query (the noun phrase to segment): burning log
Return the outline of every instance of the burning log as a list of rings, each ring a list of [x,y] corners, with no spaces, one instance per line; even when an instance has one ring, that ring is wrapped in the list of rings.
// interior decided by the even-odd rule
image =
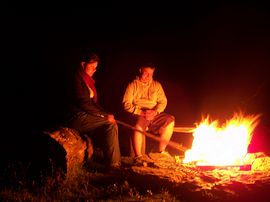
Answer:
[[[196,162],[197,165],[204,166],[225,166],[242,165],[246,165],[244,158],[247,154],[248,147],[250,143],[253,133],[254,128],[256,127],[258,123],[259,115],[244,116],[241,114],[235,114],[233,118],[220,127],[219,126],[217,121],[210,122],[208,118],[204,119],[198,126],[194,131],[193,135],[194,137],[191,149],[186,151],[185,156],[184,163],[192,162]]]
[[[257,152],[259,153],[248,154],[249,156],[249,161],[252,161],[252,165],[251,170],[254,171],[269,171],[270,169],[270,157],[266,155],[262,152]]]
[[[43,133],[47,134],[57,142],[65,149],[66,153],[66,157],[67,175],[70,176],[75,172],[77,168],[82,166],[85,160],[86,159],[90,159],[93,154],[93,146],[91,140],[88,136],[84,135],[86,136],[81,137],[78,132],[72,129],[68,128],[62,128],[59,130],[57,130],[51,133],[49,132],[45,132]]]
[[[203,170],[215,170],[213,169],[222,170],[230,170],[255,171],[253,172],[262,171],[266,171],[266,172],[270,170],[270,157],[265,154],[262,152],[258,152],[256,153],[248,153],[245,158],[244,160],[244,164],[226,165],[221,166],[215,165],[199,165],[195,166]]]

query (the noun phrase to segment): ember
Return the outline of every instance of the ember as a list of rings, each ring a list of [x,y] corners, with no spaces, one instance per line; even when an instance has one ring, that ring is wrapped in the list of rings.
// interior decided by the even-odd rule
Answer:
[[[214,121],[210,122],[209,117],[205,118],[201,122],[195,129],[193,134],[194,138],[191,149],[185,152],[185,157],[183,161],[185,163],[195,162],[197,166],[236,166],[234,165],[242,166],[247,164],[245,161],[245,156],[247,155],[248,147],[250,143],[253,133],[252,133],[254,129],[257,125],[259,121],[259,115],[253,115],[245,116],[241,113],[237,114],[234,114],[233,118],[220,127],[218,121]]]

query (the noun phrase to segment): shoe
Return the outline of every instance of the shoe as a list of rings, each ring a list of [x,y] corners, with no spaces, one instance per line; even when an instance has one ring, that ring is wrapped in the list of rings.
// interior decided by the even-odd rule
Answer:
[[[158,161],[163,160],[161,161],[175,162],[175,158],[172,156],[166,151],[160,151],[162,152],[153,153],[149,153],[149,157],[153,160],[156,161]]]
[[[161,151],[160,153],[163,157],[172,158],[174,158],[166,151]]]
[[[142,155],[136,156],[133,160],[133,165],[136,166],[142,166],[146,167],[154,162],[153,161],[153,160],[148,157],[148,155],[144,154],[146,155]]]
[[[121,168],[121,163],[119,162],[115,163],[114,163],[109,166],[109,168],[111,168],[113,170],[117,170]]]
[[[114,163],[106,167],[106,170],[105,168],[104,173],[109,174],[115,174],[121,172],[121,163],[119,162],[115,163]]]

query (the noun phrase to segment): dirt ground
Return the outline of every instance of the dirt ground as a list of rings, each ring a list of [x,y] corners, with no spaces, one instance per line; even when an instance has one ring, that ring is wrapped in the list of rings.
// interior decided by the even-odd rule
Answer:
[[[122,181],[124,180],[129,182],[130,186],[133,186],[142,193],[151,191],[153,193],[157,193],[163,190],[167,191],[176,198],[177,201],[252,201],[268,201],[268,193],[270,189],[270,172],[269,165],[269,161],[265,162],[264,170],[258,167],[241,167],[237,166],[233,167],[197,167],[193,164],[183,164],[180,156],[174,156],[174,160],[166,158],[150,158],[154,161],[151,161],[142,165],[134,165],[131,157],[122,157],[122,167],[120,172],[110,176],[95,178],[96,182],[96,185],[103,185]],[[148,156],[153,156],[151,152]]]
[[[90,180],[92,184],[98,188],[100,187],[104,188],[116,184],[123,184],[128,183],[129,187],[135,187],[141,194],[146,193],[156,197],[147,201],[162,201],[162,196],[155,194],[160,193],[168,193],[178,201],[192,202],[203,201],[268,201],[268,193],[270,189],[270,165],[269,154],[265,155],[256,155],[257,159],[252,163],[251,167],[198,167],[193,164],[186,164],[182,163],[183,155],[181,156],[171,150],[172,158],[160,158],[154,155],[153,151],[148,152],[150,161],[145,164],[139,165],[134,164],[132,158],[128,156],[122,156],[122,166],[120,170],[114,173],[106,174],[99,172],[92,172]],[[20,152],[14,152],[13,158],[9,157],[7,163],[8,167],[1,166],[1,171],[9,171],[4,176],[0,175],[3,182],[7,182],[14,187],[15,181],[21,181],[27,177],[19,173],[31,173],[31,176],[39,176],[41,168],[50,169],[51,165],[46,154],[52,150],[47,150],[49,140],[53,140],[44,135],[44,139],[35,142],[35,147],[31,147],[31,152],[33,149],[38,153],[44,153],[44,156],[36,155],[32,152],[26,153],[25,145],[23,143]],[[52,153],[51,160],[58,159],[54,161],[61,165],[66,163],[58,160],[65,159],[65,154],[61,149],[59,153]],[[27,157],[26,162],[31,162],[32,167],[25,167],[26,163],[20,166],[17,162],[23,157]],[[10,168],[10,159],[16,162],[16,168]],[[50,148],[56,151],[57,145],[54,141]],[[4,154],[1,162],[4,166]],[[23,167],[18,172],[18,166]],[[32,159],[27,159],[33,156]],[[17,172],[12,172],[14,170]]]

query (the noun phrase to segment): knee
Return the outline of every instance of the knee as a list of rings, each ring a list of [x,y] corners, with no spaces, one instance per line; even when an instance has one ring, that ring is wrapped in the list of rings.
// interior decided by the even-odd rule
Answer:
[[[117,123],[113,123],[111,124],[114,129],[118,130],[118,126]]]
[[[175,122],[175,117],[172,115],[170,115],[170,120],[173,122]]]
[[[175,123],[175,117],[172,115],[169,116],[166,126],[167,124],[167,127],[171,127],[169,126],[174,127]]]
[[[175,123],[175,120],[173,120],[168,124],[173,127],[174,127]]]
[[[135,125],[135,129],[139,130],[143,130],[143,127],[137,124]]]
[[[108,126],[109,131],[110,130],[117,131],[118,133],[118,127],[117,123],[109,123]]]

